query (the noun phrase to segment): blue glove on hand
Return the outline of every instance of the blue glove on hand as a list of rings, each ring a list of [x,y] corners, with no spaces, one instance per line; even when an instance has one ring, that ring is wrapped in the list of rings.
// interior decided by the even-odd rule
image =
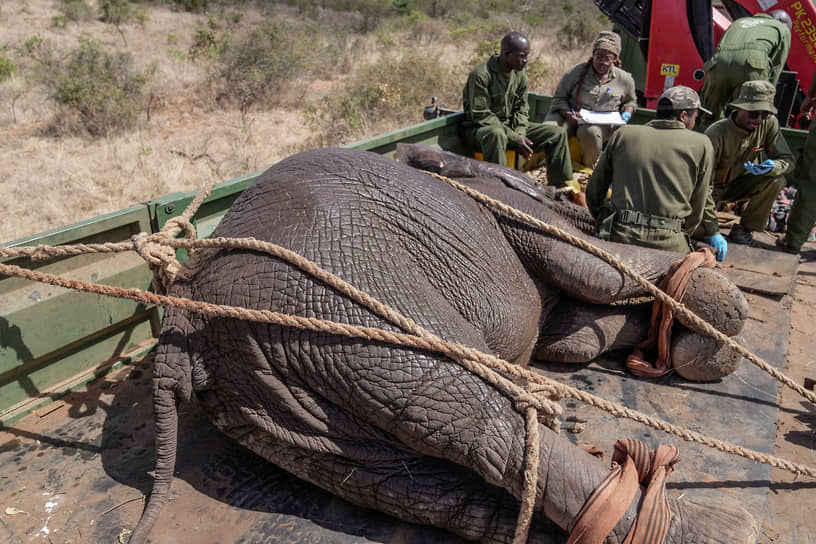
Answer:
[[[718,233],[707,238],[708,242],[717,250],[716,259],[717,261],[722,262],[727,254],[728,245],[726,240],[722,234]]]
[[[626,111],[625,110],[622,114],[621,112],[621,118],[622,118],[624,122],[628,122],[631,118],[632,114],[630,112]]]
[[[754,175],[762,175],[767,174],[772,171],[775,165],[774,161],[771,159],[767,159],[760,164],[756,164],[749,162],[744,163],[745,170]]]

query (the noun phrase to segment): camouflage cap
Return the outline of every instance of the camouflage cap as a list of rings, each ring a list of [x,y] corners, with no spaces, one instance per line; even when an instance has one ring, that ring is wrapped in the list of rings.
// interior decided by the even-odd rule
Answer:
[[[742,84],[738,98],[730,103],[729,106],[748,111],[767,111],[776,114],[777,110],[773,104],[775,93],[775,87],[769,81],[763,80],[756,80],[746,82]]]
[[[710,111],[702,107],[699,95],[692,89],[686,86],[678,85],[668,89],[660,96],[660,100],[666,99],[671,102],[673,110],[684,110],[697,109],[704,113],[711,115]]]
[[[621,36],[614,32],[605,30],[600,32],[593,44],[593,52],[597,49],[601,49],[612,52],[617,56],[620,54],[621,48]]]

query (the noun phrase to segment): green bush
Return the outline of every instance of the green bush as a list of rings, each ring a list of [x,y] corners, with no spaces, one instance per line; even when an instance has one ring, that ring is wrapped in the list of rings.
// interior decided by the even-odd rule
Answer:
[[[76,22],[77,21],[87,20],[93,17],[93,10],[86,0],[63,0],[61,10],[64,16],[67,20]]]
[[[141,23],[145,21],[146,16],[143,11],[132,6],[129,0],[99,0],[99,9],[102,21],[111,24],[118,26],[133,20]]]
[[[1,82],[14,76],[16,72],[16,66],[13,62],[8,59],[4,57],[0,56],[0,82]]]
[[[109,53],[103,50],[101,42],[82,39],[78,47],[69,52],[66,59],[57,58],[47,43],[38,36],[24,43],[23,51],[36,62],[36,75],[62,110],[58,120],[59,127],[71,133],[82,132],[95,136],[104,136],[132,126],[141,110],[142,89],[149,79],[150,71],[142,73],[133,70],[130,55],[123,53]]]
[[[449,107],[458,107],[461,103],[461,89],[465,76],[450,66],[423,55],[411,54],[399,59],[384,59],[376,63],[361,67],[351,83],[307,108],[307,119],[314,128],[323,133],[325,141],[334,145],[347,142],[367,134],[374,130],[381,131],[390,126],[399,126],[419,122],[422,118],[422,108],[429,103],[432,96],[436,96]]]
[[[307,36],[303,30],[296,30],[285,24],[267,21],[262,27],[247,33],[230,35],[220,48],[220,68],[218,73],[219,83],[222,87],[219,93],[220,98],[237,105],[244,111],[252,105],[259,102],[268,103],[278,97],[279,93],[288,83],[307,71],[309,60],[314,54],[312,39]]]
[[[208,0],[170,0],[171,3],[182,8],[187,11],[192,12],[205,12],[207,9],[209,4]]]
[[[609,19],[593,6],[582,5],[564,0],[562,5],[563,21],[558,33],[560,39],[565,48],[572,48],[584,46],[592,42],[600,31],[609,27]]]

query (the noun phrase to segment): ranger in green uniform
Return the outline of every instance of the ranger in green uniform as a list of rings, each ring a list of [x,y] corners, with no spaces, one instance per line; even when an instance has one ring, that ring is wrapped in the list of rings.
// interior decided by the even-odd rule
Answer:
[[[797,163],[795,172],[793,176],[797,191],[787,222],[787,232],[783,237],[778,239],[776,245],[785,251],[792,253],[798,253],[816,223],[816,121],[813,114],[816,107],[816,72],[814,72],[807,95],[801,106],[800,111],[812,120],[802,154]]]
[[[573,177],[566,132],[563,128],[529,121],[528,78],[524,69],[530,49],[528,40],[519,32],[511,32],[502,39],[500,52],[475,68],[469,76],[463,92],[464,117],[463,132],[470,146],[482,152],[486,161],[506,165],[505,153],[508,147],[514,148],[527,159],[534,153],[542,151],[546,154],[548,182],[552,185],[559,186]]]
[[[752,80],[768,80],[775,88],[786,61],[791,43],[791,19],[783,10],[774,10],[768,14],[762,13],[749,17],[739,18],[732,23],[721,38],[714,56],[703,65],[707,73],[700,95],[704,106],[712,112],[711,119],[703,119],[708,124],[723,118],[726,104],[737,96],[742,83]]]
[[[593,44],[593,54],[590,59],[575,66],[563,76],[556,89],[551,103],[550,112],[545,119],[544,123],[554,123],[567,128],[568,136],[577,136],[581,147],[581,163],[592,168],[600,155],[604,144],[618,126],[583,123],[579,112],[581,108],[596,112],[619,112],[625,121],[629,120],[637,105],[636,86],[631,74],[622,69],[619,57],[621,46],[620,35],[610,31],[602,31]]]
[[[729,237],[733,242],[753,245],[752,231],[764,231],[774,202],[785,183],[784,175],[792,171],[794,157],[781,132],[773,103],[775,87],[767,81],[748,81],[742,85],[739,97],[728,105],[735,109],[728,117],[710,126],[705,133],[713,144],[715,159],[712,193],[715,206],[722,202],[733,202],[748,201],[747,206],[741,214],[741,222],[732,228]],[[703,230],[696,233],[696,237],[709,232],[717,223],[716,215],[710,209],[703,220]]]
[[[710,141],[704,135],[692,130],[702,108],[697,93],[688,87],[676,86],[665,91],[658,101],[656,119],[642,126],[632,125],[623,126],[610,138],[588,183],[586,196],[589,209],[599,225],[599,237],[613,241],[686,253],[691,251],[689,236],[699,225],[706,207],[711,207],[710,186],[714,153]],[[717,259],[722,261],[727,251],[727,243],[715,224],[708,238],[718,251]],[[606,195],[611,184],[611,197],[607,202]]]

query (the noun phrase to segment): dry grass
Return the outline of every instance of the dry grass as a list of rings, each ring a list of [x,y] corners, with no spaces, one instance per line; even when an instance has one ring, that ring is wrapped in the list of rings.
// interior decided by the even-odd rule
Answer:
[[[186,191],[262,169],[291,154],[316,145],[331,145],[337,142],[309,130],[301,109],[352,80],[356,69],[406,49],[437,59],[444,66],[461,67],[469,61],[468,45],[449,41],[436,20],[410,29],[393,28],[364,35],[349,32],[354,15],[330,18],[337,33],[322,31],[324,51],[333,51],[334,57],[322,60],[321,69],[287,89],[276,107],[255,107],[246,113],[217,107],[208,82],[211,73],[207,63],[191,61],[183,56],[191,47],[196,26],[206,23],[206,16],[176,11],[164,4],[143,4],[149,16],[143,26],[133,23],[121,25],[122,35],[114,27],[95,20],[68,23],[64,28],[53,27],[51,18],[60,14],[60,0],[13,0],[0,6],[0,47],[8,46],[4,55],[18,61],[9,53],[36,34],[54,44],[57,51],[69,51],[82,36],[100,40],[108,48],[130,52],[138,69],[153,65],[157,68],[146,93],[153,98],[135,130],[118,136],[95,140],[76,137],[49,138],[43,131],[57,111],[43,91],[20,74],[0,85],[0,192],[3,196],[5,213],[0,216],[0,242],[16,239],[137,204],[168,193]],[[560,51],[553,32],[539,32],[532,38],[533,56],[540,55],[550,73],[538,91],[551,94],[564,70],[588,56],[588,49]],[[366,137],[396,128],[393,120],[386,119],[367,130]],[[249,7],[243,10],[242,25],[262,20],[263,12]],[[461,106],[460,95],[441,97],[450,106]],[[282,8],[277,17],[294,17],[296,12]],[[423,103],[416,105],[416,121],[420,122]],[[427,89],[428,100],[438,90]]]

